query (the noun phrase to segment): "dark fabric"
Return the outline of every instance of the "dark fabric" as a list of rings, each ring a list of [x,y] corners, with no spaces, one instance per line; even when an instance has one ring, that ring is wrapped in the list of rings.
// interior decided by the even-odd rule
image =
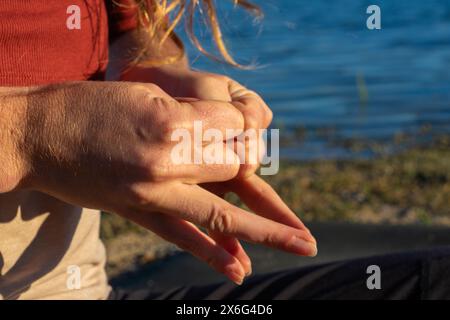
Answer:
[[[204,286],[181,287],[165,292],[154,292],[149,289],[145,289],[129,292],[122,290],[113,290],[109,298],[113,300],[139,300],[162,299],[197,300],[210,299],[214,300],[241,299],[264,299],[268,300],[283,299],[331,299],[335,300],[346,299],[450,299],[450,247],[446,247],[417,252],[410,252],[328,263],[320,265],[250,277],[240,286],[229,283],[221,283]],[[368,290],[366,281],[371,274],[366,273],[369,265],[376,265],[380,267],[381,273],[381,289]]]

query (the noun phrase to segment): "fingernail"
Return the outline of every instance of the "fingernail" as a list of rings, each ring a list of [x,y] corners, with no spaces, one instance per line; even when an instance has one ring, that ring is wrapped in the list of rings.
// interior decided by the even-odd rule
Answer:
[[[309,237],[312,241],[310,241],[315,243],[317,242],[311,231],[311,230],[306,227],[305,228],[304,230],[308,233]]]
[[[318,251],[317,246],[317,244],[315,243],[310,243],[312,250],[310,255],[308,256],[313,257],[317,256]]]
[[[231,267],[232,268],[227,268],[226,273],[226,274],[230,279],[232,281],[238,285],[240,285],[243,283],[244,277],[244,272],[235,270],[235,268]]]
[[[311,242],[308,242],[302,239],[295,236],[294,236],[289,245],[291,249],[297,253],[313,257],[317,255],[317,245]]]
[[[234,272],[231,272],[230,274],[230,278],[235,284],[240,285],[243,283],[244,278],[243,276],[238,274]]]
[[[252,268],[253,267],[249,266],[249,271],[246,273],[246,277],[249,277],[252,273]]]

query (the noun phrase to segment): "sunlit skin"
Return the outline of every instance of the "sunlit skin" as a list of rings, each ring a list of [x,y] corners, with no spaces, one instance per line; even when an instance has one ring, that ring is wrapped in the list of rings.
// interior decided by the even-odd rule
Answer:
[[[265,129],[270,125],[272,118],[272,111],[258,94],[246,88],[234,80],[222,75],[192,70],[184,63],[180,63],[176,66],[164,66],[156,68],[134,67],[123,75],[123,79],[130,81],[149,82],[160,83],[172,96],[230,102],[244,115],[244,124],[245,130],[250,128],[257,129]],[[222,196],[228,192],[233,192],[238,195],[245,204],[258,215],[300,230],[305,230],[308,234],[308,241],[314,244],[317,243],[306,227],[270,186],[255,174],[259,165],[242,164],[237,177],[227,182],[202,184],[203,187],[216,194]],[[251,273],[251,261],[237,239],[214,231],[209,231],[209,235],[219,244],[236,257],[241,263],[247,275]],[[313,251],[310,255],[316,255]]]
[[[239,242],[244,240],[300,255],[313,256],[317,252],[315,239],[304,225],[279,197],[274,190],[255,174],[258,165],[240,165],[237,154],[235,164],[199,164],[181,165],[172,163],[170,153],[175,143],[169,137],[176,128],[192,129],[194,121],[202,121],[204,130],[214,128],[223,131],[229,129],[268,128],[273,114],[260,96],[224,76],[190,70],[186,62],[175,65],[148,68],[135,66],[126,73],[119,73],[116,81],[92,82],[85,81],[34,87],[14,88],[0,88],[0,144],[3,148],[0,158],[0,193],[28,189],[39,191],[76,205],[113,212],[142,225],[204,261],[239,285],[251,271],[251,261]],[[235,192],[254,213],[238,208],[221,198],[228,191]],[[112,58],[117,57],[112,47]],[[202,232],[198,227],[205,229],[208,233]]]

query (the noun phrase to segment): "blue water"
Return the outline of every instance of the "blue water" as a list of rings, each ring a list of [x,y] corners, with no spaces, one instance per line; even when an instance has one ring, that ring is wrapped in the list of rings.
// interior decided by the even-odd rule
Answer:
[[[327,128],[335,142],[351,139],[364,139],[387,141],[399,133],[417,135],[425,125],[429,128],[429,134],[450,133],[450,0],[370,0],[332,0],[279,0],[253,1],[261,6],[265,13],[265,19],[258,24],[240,10],[232,10],[225,0],[219,0],[219,9],[225,37],[234,56],[242,63],[257,62],[260,67],[251,71],[239,70],[209,61],[190,48],[188,50],[194,67],[228,75],[260,93],[274,111],[274,127],[281,128],[281,135],[286,134],[293,128],[300,127],[304,129],[305,137],[295,145],[281,151],[285,156],[303,158],[337,158],[353,156],[349,151],[335,143],[330,142],[330,134],[326,138],[316,132],[321,128]],[[381,7],[382,30],[368,30],[366,26],[366,9],[371,3]],[[369,93],[366,100],[361,92],[365,90]]]

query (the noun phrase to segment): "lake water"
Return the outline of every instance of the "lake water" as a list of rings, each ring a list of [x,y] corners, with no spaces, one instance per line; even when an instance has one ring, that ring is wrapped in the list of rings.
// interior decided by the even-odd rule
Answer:
[[[352,157],[356,156],[338,143],[350,139],[367,139],[375,141],[389,141],[398,134],[419,135],[426,130],[427,135],[450,133],[450,0],[386,0],[382,1],[344,0],[329,1],[325,0],[277,0],[255,1],[265,11],[265,19],[260,23],[254,23],[253,19],[239,10],[230,10],[226,0],[219,0],[220,12],[225,36],[232,52],[239,61],[244,63],[256,60],[260,67],[251,71],[238,70],[219,64],[211,62],[188,49],[194,67],[227,74],[260,93],[274,111],[273,127],[281,128],[281,136],[295,129],[302,132],[302,139],[298,139],[296,144],[283,148],[281,155],[303,159]],[[367,30],[366,23],[368,16],[366,10],[370,4],[380,5],[382,30]]]

